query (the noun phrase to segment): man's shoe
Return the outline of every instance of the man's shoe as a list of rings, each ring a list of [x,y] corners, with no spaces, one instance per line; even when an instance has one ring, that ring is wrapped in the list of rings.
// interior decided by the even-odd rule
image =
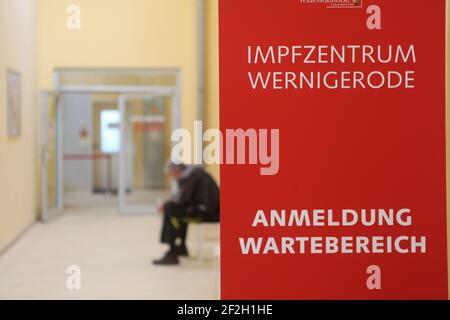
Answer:
[[[164,257],[158,260],[154,260],[153,263],[155,265],[162,265],[160,266],[169,265],[177,265],[179,264],[178,255],[171,252],[169,252],[165,254]]]
[[[178,256],[187,257],[189,256],[189,253],[187,248],[186,245],[180,245],[176,247],[176,252]]]

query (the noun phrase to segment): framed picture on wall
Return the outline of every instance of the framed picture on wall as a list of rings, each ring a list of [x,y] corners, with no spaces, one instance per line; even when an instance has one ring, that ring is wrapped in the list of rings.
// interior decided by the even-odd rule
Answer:
[[[21,76],[19,72],[9,69],[7,71],[7,110],[8,132],[8,137],[19,137],[21,132]]]

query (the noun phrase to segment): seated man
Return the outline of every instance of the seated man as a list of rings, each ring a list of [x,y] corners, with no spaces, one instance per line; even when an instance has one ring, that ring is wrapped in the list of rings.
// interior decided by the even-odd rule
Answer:
[[[188,256],[188,251],[186,245],[186,240],[188,223],[193,222],[209,222],[207,223],[219,222],[220,218],[220,193],[219,188],[214,180],[203,168],[169,163],[168,168],[169,175],[177,181],[177,190],[172,196],[160,209],[163,213],[163,221],[161,238],[161,242],[170,245],[169,250],[161,259],[152,261],[156,265],[175,265],[179,263],[178,256]],[[179,244],[175,243],[179,238]]]

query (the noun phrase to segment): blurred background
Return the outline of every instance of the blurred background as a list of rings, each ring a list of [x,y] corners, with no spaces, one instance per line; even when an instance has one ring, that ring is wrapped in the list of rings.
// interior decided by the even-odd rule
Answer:
[[[193,225],[188,234],[191,257],[182,260],[181,266],[160,268],[152,266],[151,260],[161,255],[165,248],[159,244],[161,217],[156,213],[155,204],[169,195],[172,185],[163,168],[170,155],[172,130],[184,127],[192,132],[195,121],[203,121],[204,130],[219,127],[218,88],[218,0],[0,0],[0,74],[0,165],[0,299],[219,299],[219,224]],[[70,266],[80,267],[81,287],[75,290],[66,284],[71,275]],[[210,166],[206,168],[219,183],[219,166]]]

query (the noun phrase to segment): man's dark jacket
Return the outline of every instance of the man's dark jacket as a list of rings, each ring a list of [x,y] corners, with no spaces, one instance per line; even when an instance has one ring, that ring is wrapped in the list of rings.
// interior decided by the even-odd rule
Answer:
[[[182,177],[178,179],[178,191],[173,200],[178,205],[185,208],[189,211],[192,211],[199,215],[203,222],[218,222],[220,219],[220,191],[218,186],[212,177],[203,169],[199,167],[189,167],[184,170]]]

